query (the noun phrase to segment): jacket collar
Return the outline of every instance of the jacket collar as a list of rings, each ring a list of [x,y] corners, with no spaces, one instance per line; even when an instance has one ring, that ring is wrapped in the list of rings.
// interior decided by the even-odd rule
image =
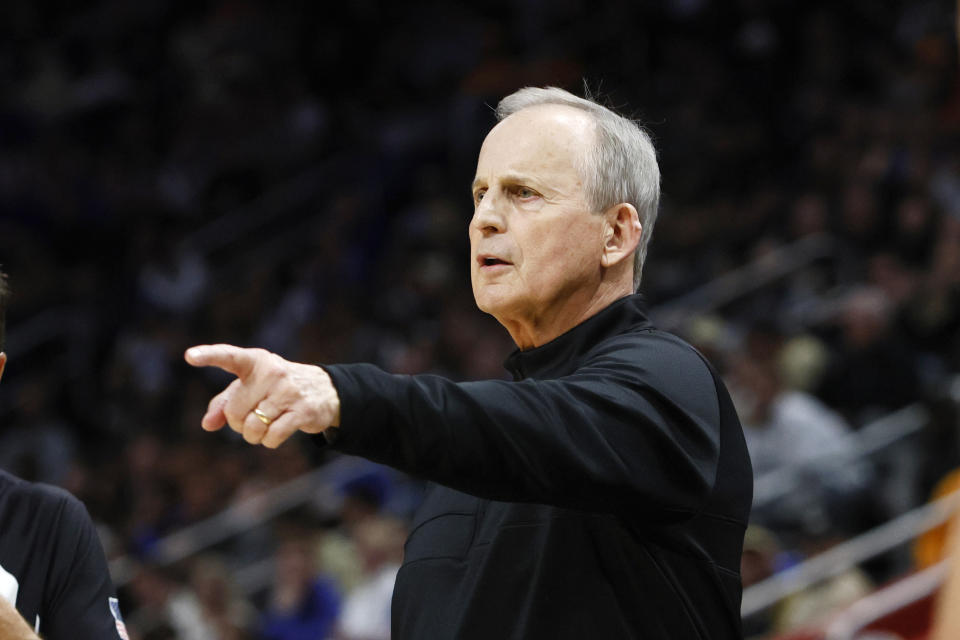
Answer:
[[[604,339],[622,333],[629,328],[653,328],[646,314],[646,305],[641,295],[633,294],[617,300],[602,310],[551,341],[535,348],[523,351],[517,349],[508,356],[503,364],[517,381],[529,377],[550,378],[569,374],[578,366],[579,358]]]

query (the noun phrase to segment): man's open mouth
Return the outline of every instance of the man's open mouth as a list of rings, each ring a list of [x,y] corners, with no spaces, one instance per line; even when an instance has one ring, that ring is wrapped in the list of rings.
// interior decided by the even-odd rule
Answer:
[[[511,264],[511,263],[496,256],[486,255],[478,256],[477,260],[481,267],[488,267],[500,265],[507,265]]]

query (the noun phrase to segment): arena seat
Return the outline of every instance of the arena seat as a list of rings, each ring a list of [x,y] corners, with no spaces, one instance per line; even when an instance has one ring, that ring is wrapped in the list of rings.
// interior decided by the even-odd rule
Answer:
[[[864,631],[883,631],[897,634],[906,640],[922,640],[929,635],[936,597],[935,593],[907,604],[887,614],[864,627]]]

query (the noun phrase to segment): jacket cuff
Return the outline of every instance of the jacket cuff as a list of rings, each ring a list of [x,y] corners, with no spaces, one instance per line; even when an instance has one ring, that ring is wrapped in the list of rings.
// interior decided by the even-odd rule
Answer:
[[[372,367],[364,364],[348,364],[344,365],[321,365],[330,377],[340,401],[340,427],[332,427],[314,437],[314,442],[319,446],[354,455],[369,455],[371,447],[376,448],[377,441],[381,439],[381,434],[376,432],[383,427],[383,420],[377,417],[378,398],[367,391],[367,385],[363,383],[363,369]]]

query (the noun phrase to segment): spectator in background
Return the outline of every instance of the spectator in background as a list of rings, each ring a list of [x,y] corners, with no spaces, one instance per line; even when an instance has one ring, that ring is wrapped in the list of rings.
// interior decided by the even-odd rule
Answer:
[[[917,400],[920,388],[914,355],[903,341],[892,333],[891,324],[893,310],[887,297],[878,288],[862,287],[850,292],[843,301],[838,319],[840,334],[838,348],[819,385],[818,396],[840,413],[856,428],[877,417]]]
[[[941,369],[960,371],[960,212],[954,215],[944,217],[934,246],[930,268],[922,277],[902,311],[901,320],[906,336],[924,353],[936,359]]]
[[[347,531],[352,534],[356,528],[368,520],[377,517],[391,493],[391,485],[388,476],[381,470],[371,470],[349,480],[342,487],[343,500],[340,516],[342,524]]]
[[[142,565],[137,568],[130,583],[131,591],[140,606],[131,618],[131,625],[136,628],[162,631],[167,630],[180,640],[206,640],[215,637],[216,629],[215,625],[205,617],[202,604],[196,593],[186,580],[182,580],[173,569]]]
[[[840,416],[807,392],[784,388],[775,353],[768,360],[744,355],[734,361],[731,373],[731,392],[737,404],[755,476],[754,508],[751,519],[775,529],[787,527],[822,532],[840,523],[844,531],[854,529],[858,523],[854,507],[869,486],[871,473],[866,463],[858,459],[858,452],[849,437],[850,429]],[[782,492],[779,484],[770,480],[791,471],[788,492]]]
[[[395,579],[403,558],[403,547],[407,532],[401,522],[389,518],[377,517],[363,521],[355,527],[353,536],[363,565],[363,579],[347,596],[336,632],[336,640],[389,640],[391,628],[391,605]]]
[[[900,200],[895,213],[893,241],[897,255],[904,264],[914,268],[924,268],[929,264],[935,237],[937,217],[930,200],[924,193],[913,191]]]
[[[201,255],[194,249],[179,243],[180,234],[175,225],[175,221],[161,219],[154,228],[148,230],[145,260],[138,275],[138,294],[153,310],[171,315],[189,316],[202,302],[207,293],[210,277],[209,271]]]
[[[317,546],[316,552],[319,563],[329,575],[335,579],[342,593],[352,592],[363,579],[364,575],[363,563],[356,544],[356,530],[368,521],[377,519],[391,490],[390,480],[382,470],[370,470],[348,480],[341,486],[342,499],[339,515],[340,527],[324,533]]]
[[[14,421],[6,425],[0,438],[0,468],[12,471],[25,479],[62,486],[70,469],[75,449],[73,426],[64,421],[54,408],[58,378],[51,372],[21,384],[18,396],[20,400],[18,415]]]
[[[260,620],[260,635],[266,640],[321,640],[331,636],[341,608],[340,597],[332,581],[320,574],[316,567],[312,544],[309,538],[301,533],[289,537],[281,543],[276,555],[275,577],[267,610]]]
[[[779,603],[775,609],[772,630],[778,633],[811,625],[828,618],[837,611],[849,606],[871,593],[876,588],[874,584],[863,570],[855,566],[838,574],[825,579],[791,595]],[[843,541],[842,537],[829,537],[819,539],[813,538],[814,544],[807,549],[810,555],[822,552]]]
[[[196,596],[204,624],[211,632],[205,637],[221,640],[244,640],[252,636],[258,614],[251,604],[237,593],[235,579],[221,559],[211,556],[201,556],[192,562],[190,574],[190,583]]]
[[[873,183],[857,179],[847,184],[843,190],[840,205],[840,232],[847,245],[860,253],[860,257],[866,256],[883,246],[887,238],[880,214],[876,188]]]

